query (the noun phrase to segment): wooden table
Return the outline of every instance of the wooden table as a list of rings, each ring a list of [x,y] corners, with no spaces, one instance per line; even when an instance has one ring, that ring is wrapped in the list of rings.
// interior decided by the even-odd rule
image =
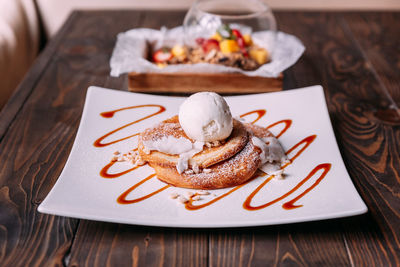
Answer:
[[[182,23],[184,12],[126,11],[78,11],[73,13],[56,37],[49,43],[0,115],[0,266],[190,266],[296,266],[400,266],[400,112],[400,12],[375,13],[275,12],[279,28],[300,38],[308,49],[297,64],[285,72],[284,89],[320,84],[324,87],[331,118],[342,155],[354,183],[369,209],[368,214],[350,218],[286,225],[233,229],[178,229],[135,226],[74,219],[37,213],[37,208],[55,183],[68,157],[79,124],[87,86],[94,85],[127,90],[127,77],[113,78],[109,76],[109,60],[117,33],[136,27],[176,26]]]

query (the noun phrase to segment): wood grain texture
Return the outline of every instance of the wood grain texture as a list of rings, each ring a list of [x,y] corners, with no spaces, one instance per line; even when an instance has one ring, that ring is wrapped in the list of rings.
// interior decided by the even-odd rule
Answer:
[[[399,13],[276,12],[276,16],[281,30],[298,36],[308,49],[296,65],[285,72],[284,89],[320,84],[324,86],[328,107],[340,149],[349,172],[357,188],[370,210],[368,214],[352,218],[288,225],[235,229],[193,230],[133,226],[72,219],[37,213],[37,207],[53,186],[65,163],[72,145],[82,111],[86,88],[91,85],[127,90],[128,81],[126,75],[116,78],[110,77],[108,62],[118,33],[134,27],[158,28],[163,25],[171,27],[181,24],[184,15],[182,11],[87,11],[74,13],[57,42],[51,44],[0,117],[7,119],[0,125],[0,265],[7,266],[279,266],[398,266],[400,251],[399,237],[400,229],[400,176],[399,155],[400,129],[397,112],[391,113],[394,103],[398,103],[399,69],[397,29],[390,26],[399,19]]]
[[[351,266],[343,240],[341,233],[341,227],[330,221],[324,221],[322,222],[313,222],[290,225],[263,227],[238,229],[222,230],[211,232],[210,241],[210,266]]]
[[[384,121],[397,123],[400,112],[400,39],[400,28],[393,25],[400,25],[400,13],[388,12],[384,16],[374,13],[361,13],[363,14],[353,13],[345,14],[344,18],[346,22],[346,26],[353,35],[355,40],[364,53],[364,55],[368,60],[368,64],[376,77],[381,87],[393,100],[393,105],[391,109],[384,111],[380,110],[374,113]]]
[[[357,266],[377,265],[386,266],[395,266],[399,264],[400,247],[398,242],[400,221],[399,215],[400,205],[398,192],[400,188],[399,179],[400,166],[399,161],[394,159],[399,158],[399,140],[400,129],[399,125],[382,120],[373,114],[378,110],[387,110],[392,108],[392,99],[387,94],[372,70],[373,66],[365,52],[361,50],[355,38],[347,28],[347,24],[352,24],[345,20],[343,14],[329,14],[320,17],[315,14],[303,15],[293,14],[293,19],[307,22],[303,27],[291,25],[284,30],[295,32],[298,36],[312,35],[311,38],[302,38],[308,50],[307,54],[319,54],[311,57],[312,65],[321,71],[321,81],[326,90],[328,106],[338,142],[348,170],[361,195],[365,201],[370,211],[368,215],[343,220],[342,224],[345,244],[352,262]],[[281,17],[286,21],[289,16]],[[295,67],[300,68],[300,64]]]
[[[30,98],[35,87],[45,71],[57,47],[63,38],[63,34],[73,22],[75,16],[71,17],[57,36],[35,63],[35,67],[28,74],[0,114],[0,162],[0,217],[0,262],[2,266],[62,266],[64,256],[69,249],[77,224],[77,220],[61,217],[43,215],[37,212],[37,207],[47,194],[56,180],[60,172],[70,150],[74,135],[74,131],[67,131],[68,124],[76,126],[78,119],[70,113],[62,113],[60,109],[48,107],[49,102],[38,105],[33,104],[39,99]],[[58,124],[53,122],[58,114]]]
[[[71,250],[71,258],[69,262],[69,266],[183,266],[207,266],[207,235],[202,231],[179,229],[159,228],[132,226],[117,224],[111,224],[89,221],[81,221],[77,235],[73,246]]]
[[[154,93],[184,93],[189,94],[209,90],[209,88],[214,88],[213,91],[220,94],[233,94],[258,93],[278,91],[282,91],[283,79],[283,74],[276,78],[252,77],[237,73],[207,73],[203,74],[181,73],[175,73],[171,74],[165,73],[129,73],[128,77],[129,81],[129,90],[133,92]]]

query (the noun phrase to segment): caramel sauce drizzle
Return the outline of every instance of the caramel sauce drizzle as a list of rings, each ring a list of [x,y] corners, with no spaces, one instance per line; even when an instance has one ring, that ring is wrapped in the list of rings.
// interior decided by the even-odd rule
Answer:
[[[289,154],[301,145],[303,146],[294,156],[290,158],[290,162],[281,167],[284,169],[289,165],[300,155],[304,152],[304,151],[315,139],[317,135],[312,135],[305,138],[296,144],[285,153]],[[251,179],[249,181],[241,185],[235,187],[226,193],[208,202],[204,203],[200,205],[194,205],[192,201],[190,201],[185,205],[186,209],[190,210],[194,210],[198,209],[203,208],[227,196],[243,186],[248,183]],[[248,210],[254,210],[257,209],[253,207],[249,204],[253,198],[275,175],[272,175],[268,177],[248,196],[243,205],[244,208]],[[267,175],[264,172],[261,176],[262,177]],[[266,207],[270,205],[264,206]]]
[[[287,149],[286,155],[288,155],[296,149],[303,144],[305,145],[292,157],[290,159],[291,162],[295,160],[298,156],[300,156],[305,149],[315,140],[317,136],[315,135],[310,135],[299,142],[292,147],[288,150]],[[287,163],[287,164],[282,167],[284,168],[291,163]]]
[[[260,110],[256,110],[245,113],[241,115],[240,114],[240,118],[242,118],[251,114],[257,113],[255,114],[257,114],[257,118],[251,122],[253,124],[263,117],[266,113],[266,110],[264,109],[258,109]]]
[[[134,185],[124,192],[117,198],[117,202],[120,204],[131,204],[139,202],[149,198],[157,194],[170,187],[170,185],[167,185],[161,188],[146,195],[135,199],[129,200],[126,199],[126,198],[129,194],[130,193],[142,184],[154,177],[157,174],[153,173],[155,174],[152,174],[147,177]]]
[[[282,207],[287,210],[301,207],[304,205],[294,205],[295,201],[296,202],[310,191],[319,184],[329,171],[331,168],[331,164],[329,163],[322,163],[324,164],[320,164],[313,169],[308,175],[306,178],[305,178],[297,185],[290,191],[284,195],[285,197],[295,191],[308,180],[313,176],[314,176],[316,172],[322,169],[323,169],[323,172],[317,180],[309,187],[295,198],[283,204]]]
[[[262,209],[275,203],[285,198],[297,190],[320,170],[324,170],[318,179],[309,187],[296,197],[282,205],[283,208],[288,210],[302,207],[302,205],[293,205],[297,201],[319,184],[329,171],[332,166],[328,162],[317,166],[301,181],[287,193],[269,202],[259,206],[251,206],[251,202],[254,197],[275,175],[272,175],[266,178],[247,198],[243,204],[243,207],[248,210],[255,210]],[[107,133],[96,140],[93,145],[96,147],[104,147],[127,139],[138,135],[138,133],[116,140],[105,143],[101,143],[105,138],[129,126],[159,114],[166,110],[162,105],[142,105],[127,107],[101,113],[100,115],[105,118],[112,118],[116,112],[132,109],[146,107],[158,107],[159,110],[151,114],[129,123]],[[134,185],[121,194],[117,199],[118,204],[131,204],[139,202],[149,198],[172,186],[166,185],[144,196],[134,199],[127,200],[127,196],[138,187],[157,175],[154,173]],[[193,204],[193,200],[191,197],[188,203],[184,204],[187,210],[197,210],[208,206],[222,199],[246,185],[246,183],[234,187],[227,192],[205,203],[198,205]],[[290,158],[290,162],[283,166],[282,169],[286,168],[289,165],[299,156],[303,153],[306,148],[315,140],[316,135],[311,135],[302,140],[289,149],[286,153],[288,155],[302,145],[295,155]],[[109,163],[101,169],[100,174],[103,178],[113,179],[126,174],[142,166],[137,166],[118,173],[108,173],[109,169],[116,163],[115,161]],[[278,138],[286,132],[290,127],[292,123],[291,119],[286,119],[273,123],[265,128],[269,129],[284,123],[284,127],[276,137]],[[253,114],[257,114],[257,117],[250,123],[254,123],[261,119],[266,113],[266,109],[259,109],[242,114],[240,118]],[[266,174],[258,170],[251,180],[256,177],[264,177]]]
[[[116,178],[123,175],[128,173],[140,167],[141,166],[136,166],[127,170],[117,173],[108,173],[108,170],[118,161],[112,161],[109,163],[101,169],[100,174],[103,178],[107,178],[109,179]],[[133,150],[136,151],[137,151],[137,148]]]
[[[233,187],[232,189],[225,193],[220,196],[218,196],[211,200],[205,203],[198,205],[193,204],[193,197],[199,195],[197,194],[196,194],[190,198],[189,197],[189,202],[185,204],[185,208],[189,210],[196,210],[201,209],[210,205],[218,201],[236,191],[246,185],[249,182],[247,182],[240,185]],[[262,177],[266,175],[265,173],[261,171],[257,171],[256,173],[249,181],[257,177]]]
[[[103,178],[111,179],[119,177],[132,171],[140,167],[141,166],[136,166],[127,170],[117,173],[108,173],[108,170],[118,161],[113,161],[109,163],[101,169],[100,174]]]
[[[268,182],[274,178],[274,175],[271,175],[264,181],[248,196],[243,204],[243,208],[247,209],[248,210],[257,210],[265,208],[279,201],[294,192],[290,191],[283,197],[279,198],[276,199],[267,203],[257,206],[252,206],[251,203],[252,200],[255,196]],[[289,159],[291,161],[290,162],[281,167],[284,169],[294,161],[297,157],[301,155],[308,146],[316,139],[316,135],[312,135],[305,138],[299,142],[289,149],[286,153],[288,155],[301,145],[303,145],[299,151],[293,156]]]
[[[124,111],[124,110],[140,108],[147,107],[158,107],[159,109],[158,111],[147,116],[141,118],[137,120],[124,125],[118,128],[107,133],[96,140],[93,145],[96,147],[102,147],[110,145],[130,138],[138,135],[140,133],[136,133],[132,135],[106,143],[102,143],[103,140],[109,136],[127,127],[154,116],[159,114],[165,111],[165,107],[164,107],[160,105],[149,104],[147,105],[140,105],[128,107],[100,113],[101,116],[105,118],[112,118],[116,112]]]
[[[331,164],[327,163],[323,163],[325,164],[320,164],[313,169],[308,175],[293,188],[289,191],[283,195],[271,201],[261,205],[257,206],[252,206],[250,202],[253,198],[260,190],[263,186],[273,178],[273,176],[268,177],[265,181],[250,194],[243,204],[243,207],[248,210],[257,210],[265,208],[276,203],[285,198],[294,192],[298,189],[307,181],[313,176],[314,176],[317,171],[321,169],[324,169],[323,173],[319,177],[314,184],[309,187],[302,193],[297,197],[290,201],[283,204],[282,207],[285,209],[292,209],[301,207],[302,205],[296,206],[292,204],[305,195],[314,188],[314,187],[318,185],[320,181],[324,178],[331,168]]]
[[[282,120],[274,123],[266,127],[266,129],[269,129],[276,126],[277,125],[281,124],[285,124],[284,128],[281,131],[277,136],[276,134],[276,138],[278,138],[286,132],[290,127],[292,123],[292,120],[288,119],[284,120]]]
[[[274,123],[266,127],[266,129],[269,129],[274,127],[277,125],[281,124],[285,124],[284,128],[281,131],[277,136],[276,134],[276,138],[278,138],[286,132],[290,127],[292,123],[292,120],[288,119],[286,119]],[[249,122],[253,124],[256,122],[260,119],[266,114],[266,110],[264,109],[259,109],[261,110],[256,110],[245,113],[241,115],[240,114],[240,118],[256,113],[257,114],[257,118],[255,119],[251,122]]]

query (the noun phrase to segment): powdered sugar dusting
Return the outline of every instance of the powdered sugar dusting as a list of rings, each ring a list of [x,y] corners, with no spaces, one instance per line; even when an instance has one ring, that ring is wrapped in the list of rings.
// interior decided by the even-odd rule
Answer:
[[[275,175],[276,177],[283,178],[283,171],[281,168],[282,165],[286,164],[289,160],[282,147],[280,143],[274,135],[264,128],[256,125],[250,124],[246,124],[246,128],[251,131],[255,135],[251,138],[254,144],[261,149],[260,157],[262,165],[258,168],[269,175]]]
[[[177,138],[182,138],[182,137],[190,140],[186,135],[178,122],[162,122],[154,126],[145,130],[141,135],[142,140],[145,141],[155,141],[172,136],[172,137]]]
[[[242,182],[243,176],[249,176],[249,172],[257,170],[261,162],[259,155],[259,151],[250,140],[243,149],[233,157],[227,160],[217,164],[211,167],[211,171],[189,174],[183,173],[184,178],[189,179],[193,185],[200,187],[212,183],[219,180],[229,180],[223,182],[228,182],[233,185],[237,184]],[[251,177],[252,173],[250,173],[250,178]],[[227,179],[220,179],[225,178]]]

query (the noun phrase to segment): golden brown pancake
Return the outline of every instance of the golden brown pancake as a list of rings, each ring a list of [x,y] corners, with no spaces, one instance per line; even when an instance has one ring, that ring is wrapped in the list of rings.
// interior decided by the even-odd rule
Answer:
[[[160,164],[161,160],[154,160],[155,158],[159,159],[160,152],[153,151],[151,154],[145,154],[143,159],[148,160],[149,164],[156,172],[158,179],[169,184],[179,187],[198,189],[216,189],[230,187],[242,184],[250,179],[256,172],[260,166],[261,162],[260,156],[261,150],[252,143],[251,136],[254,135],[260,138],[274,136],[269,131],[262,127],[246,123],[242,124],[241,122],[234,120],[234,128],[237,132],[232,134],[228,139],[227,144],[231,138],[235,139],[237,135],[246,136],[245,145],[236,153],[227,158],[222,159],[206,158],[206,155],[210,157],[214,155],[219,155],[218,153],[208,152],[203,155],[205,159],[201,162],[218,162],[208,165],[205,170],[202,166],[199,173],[195,173],[191,170],[179,174],[176,168],[177,156],[170,162],[174,164]],[[150,140],[151,136],[163,137],[158,134],[168,133],[178,138],[186,135],[177,123],[177,118],[174,117],[162,123],[174,123],[175,125],[166,127],[171,130],[164,130],[165,124],[159,125],[152,129],[146,130],[143,134],[143,138],[148,138],[144,140]],[[172,156],[161,152],[161,156],[163,160],[165,155]],[[154,153],[158,156],[151,157]]]
[[[142,159],[151,165],[155,165],[165,167],[175,168],[179,159],[179,155],[173,155],[157,151],[151,151],[148,155],[145,151],[143,141],[154,140],[160,139],[164,137],[171,136],[178,138],[187,138],[193,143],[194,141],[187,136],[179,124],[178,115],[164,121],[152,128],[149,128],[140,134],[138,144],[138,151]],[[217,163],[230,158],[242,150],[248,141],[248,134],[243,124],[236,120],[233,120],[233,130],[230,136],[226,139],[224,144],[213,147],[208,147],[204,146],[204,149],[189,160],[189,168],[196,164],[200,168],[207,168]]]
[[[164,167],[154,164],[149,164],[156,172],[158,179],[169,184],[179,187],[198,189],[216,189],[229,187],[239,185],[245,182],[251,178],[257,170],[261,162],[259,155],[261,151],[258,147],[254,146],[252,142],[248,141],[245,147],[238,153],[234,156],[224,161],[218,163],[208,168],[209,172],[203,171],[197,174],[178,173],[175,167]]]
[[[254,124],[248,123],[243,123],[243,124],[247,131],[251,132],[254,135],[259,138],[270,137],[274,137],[274,135],[268,130],[260,126]]]

